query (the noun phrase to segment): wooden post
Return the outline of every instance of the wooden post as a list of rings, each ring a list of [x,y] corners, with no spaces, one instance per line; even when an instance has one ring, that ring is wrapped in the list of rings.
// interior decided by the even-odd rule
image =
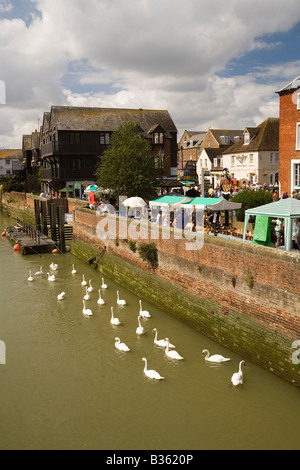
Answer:
[[[65,252],[65,241],[64,222],[64,210],[63,206],[58,206],[57,208],[58,228],[58,236],[59,242],[58,240],[59,246],[59,248],[61,252]]]
[[[42,218],[41,227],[41,231],[44,235],[48,236],[47,216],[47,206],[46,201],[41,201],[41,220]]]
[[[34,201],[35,219],[36,229],[40,231],[41,231],[41,211],[40,200],[36,199]]]
[[[57,241],[56,230],[56,207],[54,203],[51,203],[50,206],[50,227],[51,239],[55,241],[55,242]]]

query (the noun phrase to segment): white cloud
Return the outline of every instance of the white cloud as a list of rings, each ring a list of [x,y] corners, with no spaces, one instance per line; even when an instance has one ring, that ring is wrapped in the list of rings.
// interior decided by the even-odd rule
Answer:
[[[208,126],[221,127],[241,127],[254,121],[258,124],[270,114],[278,113],[278,100],[275,91],[299,74],[299,64],[285,64],[254,69],[251,74],[227,78],[218,75],[232,59],[242,57],[247,51],[277,47],[278,43],[266,43],[264,35],[289,30],[300,18],[298,0],[286,0],[284,6],[278,0],[251,0],[244,2],[237,0],[204,0],[150,0],[86,0],[83,7],[83,0],[32,0],[33,5],[42,13],[38,16],[33,9],[30,25],[21,19],[0,19],[0,79],[5,81],[7,92],[6,105],[0,107],[0,145],[21,146],[22,133],[31,133],[36,127],[37,118],[53,104],[68,104],[84,106],[105,106],[168,109],[180,133],[184,128],[203,129]],[[1,2],[0,9],[9,9],[10,2]]]

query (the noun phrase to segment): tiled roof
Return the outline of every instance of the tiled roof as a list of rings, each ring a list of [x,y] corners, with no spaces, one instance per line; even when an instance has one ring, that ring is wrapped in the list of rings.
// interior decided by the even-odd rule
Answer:
[[[275,151],[279,149],[279,118],[268,118],[256,128],[246,128],[250,134],[250,140],[249,144],[245,145],[243,139],[230,147],[223,153],[228,154],[244,152],[255,151],[271,150]]]
[[[68,130],[79,131],[83,130],[98,131],[102,131],[106,132],[113,131],[120,127],[124,122],[133,121],[146,133],[155,125],[161,125],[166,132],[173,132],[177,133],[177,129],[167,110],[124,109],[114,108],[71,107],[65,106],[52,106],[51,110],[50,127],[54,126],[59,130]]]
[[[18,160],[22,159],[22,150],[20,149],[0,149],[0,159],[18,159]]]
[[[300,76],[296,78],[295,79],[280,90],[276,93],[280,94],[282,92],[296,90],[300,88]]]

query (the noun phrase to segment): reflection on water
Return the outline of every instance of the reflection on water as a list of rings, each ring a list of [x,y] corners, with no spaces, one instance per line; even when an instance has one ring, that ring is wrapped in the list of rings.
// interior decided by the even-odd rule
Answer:
[[[105,449],[109,450],[138,449],[295,449],[299,448],[299,425],[300,409],[299,390],[246,360],[243,386],[235,388],[230,382],[231,375],[238,370],[238,363],[243,358],[201,335],[155,306],[143,301],[143,308],[151,313],[151,318],[140,320],[146,332],[140,336],[136,334],[139,300],[136,296],[106,277],[108,288],[101,290],[105,305],[96,304],[103,276],[71,255],[22,255],[13,251],[11,242],[3,237],[0,242],[1,276],[0,339],[6,344],[6,365],[0,365],[0,397],[1,449]],[[158,339],[168,337],[185,360],[178,361],[167,358],[163,349],[154,344],[153,327],[158,328]],[[82,301],[85,291],[81,284],[83,274],[87,281],[91,280],[94,289],[85,305],[93,311],[93,317],[84,317]],[[231,358],[230,362],[220,365],[206,363],[201,353],[204,348]],[[144,364],[142,356],[148,359],[148,368],[157,370],[166,379],[159,381],[152,380],[143,375]],[[52,261],[58,264],[55,282],[49,282],[46,274]],[[116,335],[130,347],[130,352],[124,353],[115,348]],[[122,325],[113,327],[110,322],[112,305]],[[38,269],[43,266],[43,275],[34,277],[33,283],[27,281],[30,269],[34,274]],[[117,289],[127,305],[122,307],[117,304]],[[66,293],[65,298],[59,302],[56,297],[62,290]],[[9,222],[0,218],[0,231]],[[72,276],[72,263],[78,272]]]

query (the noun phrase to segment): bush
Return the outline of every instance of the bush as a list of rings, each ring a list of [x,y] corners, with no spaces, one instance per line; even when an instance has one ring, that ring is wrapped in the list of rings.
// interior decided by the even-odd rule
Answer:
[[[148,262],[153,268],[154,270],[158,265],[158,252],[156,247],[154,243],[141,243],[138,247],[138,252],[142,260]]]
[[[248,190],[244,190],[230,199],[233,202],[242,203],[242,208],[236,212],[236,216],[238,221],[244,221],[245,211],[249,209],[257,207],[273,202],[272,193],[268,191],[262,190],[256,191]]]

